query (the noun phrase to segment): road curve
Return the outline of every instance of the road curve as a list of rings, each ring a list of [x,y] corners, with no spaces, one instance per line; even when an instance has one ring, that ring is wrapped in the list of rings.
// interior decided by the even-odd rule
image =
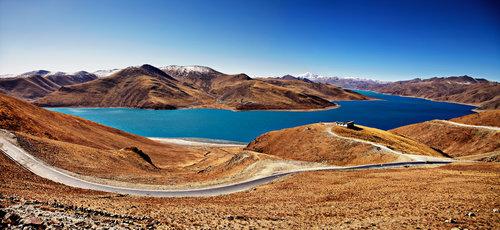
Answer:
[[[422,161],[400,162],[380,164],[362,165],[345,167],[331,166],[296,170],[274,174],[272,175],[237,183],[203,188],[182,190],[157,190],[119,187],[86,181],[68,174],[43,162],[7,140],[6,138],[0,136],[0,151],[11,159],[30,171],[39,176],[61,184],[77,188],[122,194],[139,196],[162,197],[198,197],[223,195],[248,190],[257,186],[269,183],[282,177],[293,174],[310,171],[333,171],[350,170],[373,169],[400,167],[408,166],[429,165],[438,165],[450,163],[452,162],[446,159],[435,161]]]

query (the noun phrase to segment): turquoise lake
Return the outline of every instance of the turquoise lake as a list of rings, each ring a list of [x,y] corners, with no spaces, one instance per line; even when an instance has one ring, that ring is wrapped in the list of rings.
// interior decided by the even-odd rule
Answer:
[[[53,111],[74,115],[135,134],[150,137],[203,138],[248,142],[268,131],[319,122],[344,121],[352,120],[359,124],[378,128],[386,130],[414,123],[435,119],[448,119],[473,113],[473,106],[431,101],[422,99],[387,95],[366,91],[357,91],[363,94],[380,99],[375,101],[339,101],[340,108],[322,111],[304,112],[264,111],[251,111],[237,112],[225,110],[211,109],[152,110],[121,108],[47,108]]]

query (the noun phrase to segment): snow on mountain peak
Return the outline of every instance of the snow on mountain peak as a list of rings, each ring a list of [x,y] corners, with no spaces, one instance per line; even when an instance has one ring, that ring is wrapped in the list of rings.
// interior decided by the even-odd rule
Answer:
[[[106,70],[98,70],[92,73],[94,74],[98,77],[101,78],[109,76],[121,70],[122,69],[110,69]]]
[[[165,71],[169,71],[176,72],[180,74],[195,73],[209,73],[218,72],[208,67],[196,65],[185,66],[173,65],[169,65],[161,68],[159,68]]]
[[[326,77],[313,73],[309,72],[305,72],[307,73],[300,74],[296,76],[300,78],[305,78],[313,80],[313,79],[324,78]]]

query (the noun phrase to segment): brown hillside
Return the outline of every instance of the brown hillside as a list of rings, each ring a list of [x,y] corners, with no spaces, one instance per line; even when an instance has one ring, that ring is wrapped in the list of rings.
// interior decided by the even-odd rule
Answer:
[[[305,94],[309,94],[324,98],[331,101],[336,100],[368,100],[369,98],[365,96],[347,89],[343,89],[337,86],[331,84],[323,83],[317,83],[310,81],[306,79],[295,79],[288,77],[289,78],[273,79],[264,79],[265,82],[297,91]]]
[[[53,93],[36,101],[37,105],[60,107],[60,106],[75,107],[132,107],[162,109],[173,109],[181,107],[197,106],[210,98],[198,90],[182,84],[164,72],[154,67],[148,65],[144,65],[140,67],[129,67],[109,77],[100,79],[82,84],[72,86],[64,87]]]
[[[335,100],[367,100],[369,98],[354,92],[331,85],[327,84],[315,83],[294,78],[274,79],[253,79],[244,74],[229,75],[221,73],[210,68],[198,66],[191,67],[171,66],[161,69],[184,83],[203,90],[205,92],[214,98],[223,107],[233,108],[239,110],[266,109],[318,109],[336,106],[329,101]],[[194,67],[196,71],[192,70]]]
[[[302,110],[331,108],[337,105],[330,100],[365,100],[369,98],[353,92],[344,90],[336,86],[297,80],[263,80],[253,79],[244,74],[229,75],[221,73],[207,67],[194,66],[190,67],[171,66],[165,67],[161,70],[149,65],[144,65],[140,67],[129,67],[108,77],[77,85],[64,87],[34,102],[40,106],[59,107],[130,107],[160,109],[171,109],[193,107],[204,107],[240,110],[271,109],[285,110],[292,109]]]
[[[372,86],[371,90],[374,90],[379,92],[405,96],[409,96],[420,97],[434,100],[454,102],[469,104],[478,106],[482,109],[500,109],[500,84],[496,82],[491,82],[484,79],[477,79],[467,76],[461,76],[459,77],[431,78],[423,80],[417,79],[406,81],[400,81]]]
[[[459,157],[471,155],[475,155],[494,151],[500,149],[500,132],[491,130],[474,128],[458,126],[440,121],[426,121],[428,122],[419,123],[401,127],[391,130],[391,132],[410,138],[440,150],[453,157]],[[470,115],[464,119],[470,123],[481,124],[478,122],[473,122],[474,117]]]
[[[242,169],[262,158],[265,159],[270,157],[261,156],[256,153],[244,153],[240,147],[227,148],[217,147],[189,147],[162,143],[91,122],[77,117],[49,111],[12,97],[0,94],[0,129],[5,129],[14,133],[18,143],[22,148],[51,165],[85,176],[90,176],[92,180],[99,179],[107,179],[135,184],[149,184],[181,186],[203,183],[221,183],[228,180],[241,180],[252,175],[240,174]],[[1,131],[0,135],[6,135]]]
[[[221,83],[211,91],[218,93],[218,101],[224,104],[239,110],[282,109],[304,110],[311,109],[319,109],[333,107],[337,105],[321,97],[296,91],[285,87],[273,85],[259,80],[244,80],[236,83],[225,82]]]
[[[287,159],[327,163],[337,165],[343,165],[366,164],[388,162],[397,160],[398,156],[383,151],[369,144],[351,141],[332,136],[326,132],[333,128],[334,132],[342,136],[350,136],[383,144],[408,153],[415,154],[437,156],[442,155],[426,146],[405,138],[380,130],[364,127],[360,130],[353,130],[328,124],[313,124],[269,132],[260,136],[250,143],[246,149],[277,156]]]
[[[131,146],[135,146],[145,151],[154,156],[163,155],[170,152],[174,157],[170,161],[179,162],[190,158],[190,154],[180,154],[187,151],[182,148],[173,148],[169,145],[161,144],[146,138],[128,133],[73,116],[49,111],[11,97],[0,94],[0,128],[24,134],[25,137],[34,138],[43,138],[85,146],[98,149],[111,150],[117,150]]]
[[[486,111],[481,111],[481,112],[468,115],[456,118],[451,119],[451,121],[466,124],[484,126],[491,126],[500,127],[500,110],[488,110]]]

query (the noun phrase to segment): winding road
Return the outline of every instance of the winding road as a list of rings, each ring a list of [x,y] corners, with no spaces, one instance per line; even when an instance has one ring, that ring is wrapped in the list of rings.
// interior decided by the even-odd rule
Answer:
[[[36,175],[58,183],[77,188],[122,194],[142,196],[161,197],[199,197],[223,195],[248,190],[260,185],[266,184],[288,175],[313,171],[334,171],[351,170],[376,169],[423,165],[437,165],[446,164],[453,161],[443,158],[432,160],[414,159],[418,161],[400,162],[341,167],[337,166],[329,166],[294,170],[278,173],[272,175],[236,183],[195,189],[177,190],[156,190],[120,187],[86,181],[68,174],[61,170],[52,166],[48,165],[41,160],[31,155],[21,148],[10,142],[7,138],[0,136],[0,151],[4,153],[8,157]],[[385,149],[385,146],[377,146]]]

